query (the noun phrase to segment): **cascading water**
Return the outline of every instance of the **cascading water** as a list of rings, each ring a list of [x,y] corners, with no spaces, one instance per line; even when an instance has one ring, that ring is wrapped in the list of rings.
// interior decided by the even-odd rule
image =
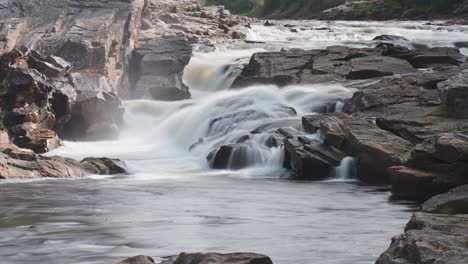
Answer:
[[[352,158],[344,158],[332,179],[322,182],[294,182],[277,179],[286,172],[281,167],[283,150],[274,139],[277,129],[301,130],[301,115],[312,114],[317,107],[348,98],[353,91],[340,84],[330,83],[279,88],[272,86],[254,86],[240,90],[227,89],[241,65],[247,63],[252,53],[287,48],[313,49],[334,45],[361,47],[374,46],[373,38],[382,34],[402,35],[412,42],[432,46],[453,46],[454,42],[468,38],[468,26],[457,26],[440,28],[420,22],[358,22],[280,21],[273,28],[254,23],[248,37],[251,43],[237,42],[221,44],[211,51],[196,50],[184,74],[184,80],[191,90],[194,99],[180,102],[165,102],[145,100],[128,101],[124,103],[126,109],[125,126],[119,140],[107,142],[66,142],[63,147],[51,153],[79,159],[88,156],[102,156],[124,159],[130,170],[130,175],[76,180],[45,180],[19,183],[6,181],[0,182],[0,226],[2,233],[0,240],[1,262],[18,264],[39,263],[116,263],[120,259],[134,255],[168,256],[181,252],[216,251],[253,251],[271,256],[274,263],[371,264],[387,248],[389,237],[400,232],[410,216],[407,205],[388,203],[388,193],[375,192],[373,187],[350,184],[356,174]],[[208,156],[224,146],[234,154],[225,161],[231,169],[241,164],[241,170],[211,170]],[[296,34],[283,24],[296,24],[301,30]],[[339,102],[333,110],[338,111],[343,107]]]
[[[342,181],[356,181],[357,179],[356,160],[352,157],[345,157],[341,162],[339,166],[335,169],[333,180]]]

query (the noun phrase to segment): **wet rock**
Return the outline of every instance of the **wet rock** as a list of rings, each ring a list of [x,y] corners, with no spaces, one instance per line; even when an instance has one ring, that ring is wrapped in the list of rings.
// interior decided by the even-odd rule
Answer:
[[[139,255],[141,256],[137,256],[126,259],[116,264],[154,264],[155,262],[153,258],[147,256]]]
[[[444,111],[451,117],[460,118],[464,118],[468,119],[468,71],[463,71],[458,75],[438,84],[438,88],[440,93],[442,104]]]
[[[405,41],[405,42],[409,41],[408,39],[402,36],[394,35],[379,35],[372,40],[375,41],[391,41],[389,42],[398,41]]]
[[[0,179],[23,178],[30,178],[47,177],[58,178],[81,177],[93,174],[121,174],[123,169],[117,161],[109,162],[108,159],[100,159],[103,167],[98,168],[89,164],[86,160],[81,163],[71,159],[55,156],[49,157],[33,154],[35,153],[20,150],[14,147],[8,147],[6,148],[2,148],[0,154]]]
[[[310,115],[306,116],[303,116],[302,119],[302,124],[304,128],[305,131],[309,133],[316,133],[320,128],[320,127],[323,117],[322,115]]]
[[[131,71],[129,76],[132,89],[132,98],[151,98],[161,100],[181,100],[190,98],[190,94],[187,87],[183,84],[182,77],[184,68],[189,62],[193,50],[185,40],[177,39],[165,39],[149,41],[142,46],[133,51],[132,66]]]
[[[310,140],[304,137],[300,137],[296,139],[287,138],[284,143],[285,155],[284,166],[292,171],[293,177],[302,180],[322,180],[330,177],[336,166],[338,166],[344,157],[343,154],[327,146],[321,142],[314,140]]]
[[[163,264],[202,264],[206,263],[219,264],[227,263],[238,264],[271,264],[273,263],[270,258],[264,255],[257,254],[253,253],[232,253],[228,254],[210,253],[181,253],[175,260],[173,263],[171,261]]]
[[[222,146],[208,155],[207,159],[210,163],[210,167],[214,169],[228,169],[237,170],[245,168],[255,164],[261,157],[261,153],[259,149],[249,143],[244,141],[240,143],[234,143]]]
[[[435,196],[425,202],[421,206],[422,211],[430,213],[441,214],[447,214],[451,215],[456,214],[468,214],[468,185],[464,185],[451,190],[449,192]]]
[[[122,174],[126,173],[126,164],[122,161],[117,159],[101,158],[85,158],[80,162],[81,166],[85,168],[90,172],[97,175],[107,175]]]
[[[468,252],[466,249],[466,245],[468,230],[468,215],[462,215],[449,216],[445,215],[438,215],[423,213],[415,213],[407,225],[404,234],[394,237],[388,250],[381,255],[375,264],[391,264],[414,263],[464,263],[468,262]]]
[[[389,181],[389,175],[387,169],[393,166],[398,166],[406,163],[413,145],[409,142],[387,131],[381,129],[370,122],[341,113],[329,114],[323,116],[321,123],[320,134],[326,144],[342,151],[348,155],[357,158],[357,168],[359,179],[365,182],[372,183],[380,183]]]

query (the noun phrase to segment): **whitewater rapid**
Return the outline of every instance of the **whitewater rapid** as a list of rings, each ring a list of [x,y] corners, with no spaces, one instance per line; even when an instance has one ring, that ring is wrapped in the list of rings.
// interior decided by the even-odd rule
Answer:
[[[353,90],[350,84],[329,83],[309,85],[299,85],[280,88],[273,86],[258,85],[239,90],[228,89],[240,73],[243,65],[248,63],[251,55],[256,52],[279,50],[283,48],[299,48],[306,49],[323,48],[334,45],[345,45],[355,47],[371,47],[376,44],[371,40],[378,35],[389,34],[404,36],[416,45],[424,45],[429,47],[448,46],[455,46],[460,39],[468,39],[468,26],[442,27],[421,22],[355,22],[283,21],[274,26],[265,26],[260,23],[251,25],[248,36],[249,43],[233,42],[218,45],[210,50],[198,45],[194,47],[194,54],[184,73],[184,81],[190,88],[194,99],[177,102],[165,102],[145,100],[124,101],[126,110],[124,127],[119,140],[108,142],[65,142],[64,147],[50,153],[76,158],[82,158],[86,156],[107,156],[126,160],[133,174],[179,174],[183,172],[207,172],[210,162],[206,157],[220,146],[236,142],[242,138],[249,138],[237,152],[250,160],[248,173],[264,173],[260,169],[267,169],[282,175],[282,147],[268,147],[266,143],[277,128],[284,126],[302,133],[300,123],[301,116],[314,113],[314,109],[327,103],[336,102],[336,110],[340,112],[343,100],[352,96]],[[251,132],[265,125],[271,128],[253,135]],[[285,24],[296,25],[299,33],[292,32]],[[353,163],[344,161],[343,167]],[[343,179],[346,175],[336,176]],[[351,174],[352,169],[345,169]]]
[[[257,43],[232,42],[210,47],[197,47],[184,75],[184,81],[190,88],[194,99],[177,102],[166,102],[146,100],[125,101],[125,123],[119,140],[104,142],[65,142],[64,146],[50,153],[78,159],[88,156],[119,158],[127,163],[130,173],[113,177],[96,176],[82,179],[53,179],[10,181],[0,181],[0,262],[17,264],[42,263],[98,264],[115,263],[127,257],[142,254],[157,257],[177,254],[181,252],[227,252],[250,251],[269,255],[276,264],[308,264],[312,263],[335,264],[371,264],[388,247],[391,237],[401,232],[411,215],[411,206],[388,201],[389,193],[379,187],[363,186],[352,180],[356,173],[353,158],[346,157],[330,179],[322,182],[296,182],[285,179],[288,174],[282,167],[282,147],[265,145],[278,126],[302,133],[301,116],[314,113],[316,107],[328,102],[337,102],[336,111],[343,108],[342,100],[353,95],[352,83],[341,84],[333,83],[280,87],[258,85],[239,90],[228,89],[253,52],[278,51],[284,48],[323,48],[333,45],[345,45],[355,47],[373,47],[373,37],[383,34],[401,35],[418,45],[423,44],[430,47],[455,46],[458,41],[468,39],[468,26],[439,27],[422,22],[355,22],[283,21],[272,27],[252,24],[248,39]],[[252,163],[242,170],[213,170],[207,157],[215,148],[240,140],[246,140],[239,155],[248,156]],[[283,24],[295,24],[300,33],[293,33]],[[316,140],[318,135],[306,135]]]

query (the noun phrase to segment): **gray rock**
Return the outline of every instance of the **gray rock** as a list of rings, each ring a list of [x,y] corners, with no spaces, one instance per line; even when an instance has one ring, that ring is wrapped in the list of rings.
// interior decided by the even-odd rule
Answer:
[[[468,185],[464,185],[451,190],[449,192],[435,196],[431,198],[421,205],[422,211],[430,213],[443,214],[447,214],[451,215],[456,214],[468,214]]]
[[[409,142],[387,131],[381,129],[370,122],[341,113],[323,115],[321,123],[320,134],[326,144],[340,150],[350,156],[357,158],[357,167],[359,179],[365,182],[372,183],[380,183],[389,181],[389,175],[387,169],[393,166],[398,166],[406,163],[413,145]]]
[[[264,255],[257,254],[253,253],[232,253],[228,254],[210,253],[194,253],[190,254],[186,253],[181,253],[177,258],[172,264],[223,264],[227,263],[232,264],[273,264],[270,258]]]
[[[318,83],[336,80],[351,79],[367,79],[388,76],[398,74],[406,74],[417,71],[406,60],[398,58],[394,58],[381,55],[382,49],[378,48],[372,49],[357,49],[340,46],[336,46],[321,50],[313,50],[307,51],[295,49],[278,52],[271,52],[257,53],[252,56],[249,64],[245,66],[241,74],[234,83],[232,87],[244,87],[253,84],[273,84],[281,87],[292,84],[307,83]]]
[[[126,259],[116,264],[154,264],[155,262],[153,258],[147,256],[139,255],[141,256],[137,256]]]
[[[463,71],[458,75],[438,84],[438,88],[440,93],[442,104],[444,110],[448,116],[456,118],[463,118],[468,119],[468,71]]]
[[[335,168],[339,165],[344,156],[343,154],[327,146],[321,142],[307,139],[308,138],[300,137],[296,139],[286,138],[284,143],[285,155],[284,166],[292,171],[292,177],[303,180],[322,180],[330,177]]]
[[[468,263],[468,254],[466,242],[468,241],[468,215],[462,215],[449,216],[445,215],[438,215],[423,213],[415,213],[406,227],[404,234],[394,237],[388,250],[382,254],[376,262],[376,264],[402,264],[425,263],[455,264]]]
[[[0,179],[30,178],[49,177],[58,178],[81,177],[93,174],[101,175],[104,174],[120,174],[125,172],[124,164],[119,161],[102,158],[100,159],[86,159],[81,163],[74,160],[55,156],[49,157],[33,154],[35,153],[20,150],[12,146],[7,146],[0,149]],[[93,164],[90,164],[89,160],[94,160]]]

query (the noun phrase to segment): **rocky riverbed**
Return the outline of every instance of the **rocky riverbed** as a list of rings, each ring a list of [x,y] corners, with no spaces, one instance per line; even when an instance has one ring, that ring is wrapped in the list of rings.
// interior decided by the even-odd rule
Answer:
[[[24,240],[25,255],[16,255],[0,250],[10,263],[26,263],[32,255],[42,254],[39,261],[49,261],[52,245],[74,243],[79,247],[68,249],[58,261],[75,257],[77,262],[101,263],[118,257],[155,252],[154,258],[141,256],[126,260],[120,263],[273,263],[305,263],[322,260],[326,263],[370,263],[383,251],[384,237],[397,231],[407,214],[407,205],[387,203],[387,194],[376,190],[391,190],[392,201],[408,200],[425,203],[408,224],[404,234],[394,238],[390,247],[376,263],[463,263],[466,258],[466,218],[466,191],[468,164],[468,97],[467,28],[459,25],[400,22],[379,23],[302,21],[266,23],[235,15],[221,7],[205,7],[203,1],[188,0],[168,1],[146,0],[104,1],[76,0],[20,1],[0,0],[0,109],[0,178],[5,189],[0,210],[0,228],[6,228],[0,245],[17,250],[17,241]],[[248,253],[199,253],[160,258],[184,250],[231,251],[240,249],[260,251],[273,257]],[[65,178],[86,177],[82,182],[22,182],[22,178]],[[351,257],[349,251],[326,252],[337,244],[348,245],[340,233],[352,237],[348,242],[358,247]],[[121,218],[126,220],[112,225],[114,232],[94,222]],[[292,257],[290,246],[277,247],[274,243],[302,248],[303,256]],[[93,242],[75,234],[71,224],[91,237]],[[154,225],[166,236],[155,242]],[[155,209],[148,199],[161,206],[160,216],[151,213]],[[168,232],[186,237],[187,241],[174,241]],[[93,175],[118,175],[113,178],[94,180]],[[195,178],[188,181],[160,181],[164,179]],[[58,233],[48,225],[50,221],[60,227]],[[348,217],[353,226],[343,224],[340,220]],[[319,195],[310,203],[310,190]],[[382,224],[376,227],[370,222],[373,217]],[[38,193],[35,186],[43,186],[45,194]],[[40,243],[46,254],[35,251]],[[62,190],[54,189],[61,184],[70,184]],[[122,243],[115,242],[115,237],[126,237]],[[199,178],[207,174],[214,183]],[[239,209],[225,205],[241,203]],[[58,194],[63,201],[56,201],[52,194]],[[380,246],[376,248],[368,245],[371,240]],[[180,204],[182,212],[174,208],[174,203]],[[136,214],[116,213],[122,209]],[[77,202],[67,196],[76,193]],[[37,200],[28,200],[30,191]],[[359,222],[363,214],[369,222]],[[201,228],[200,238],[193,234]],[[233,234],[218,239],[219,234]],[[88,202],[97,208],[90,211]],[[136,203],[123,199],[133,197]],[[317,250],[307,250],[312,244]]]

